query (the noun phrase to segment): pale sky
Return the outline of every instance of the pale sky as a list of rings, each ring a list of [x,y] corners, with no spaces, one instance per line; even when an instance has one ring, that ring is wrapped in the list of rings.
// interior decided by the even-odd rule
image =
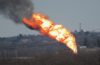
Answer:
[[[33,11],[35,12],[39,12],[44,13],[44,14],[49,16],[51,20],[52,20],[57,24],[61,24],[65,26],[63,27],[65,27],[71,31],[78,30],[79,30],[79,23],[82,23],[82,28],[87,31],[91,31],[95,30],[100,31],[100,0],[33,0],[35,10]],[[1,15],[0,16],[0,37],[4,37],[15,36],[21,34],[37,34],[37,32],[33,30],[28,29],[28,28],[23,25],[17,25],[10,20],[6,18]]]

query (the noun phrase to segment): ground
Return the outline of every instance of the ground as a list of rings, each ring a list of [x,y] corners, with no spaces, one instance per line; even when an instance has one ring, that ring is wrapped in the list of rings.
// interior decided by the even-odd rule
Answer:
[[[100,48],[83,48],[79,49],[79,51],[77,55],[75,55],[71,52],[63,50],[65,49],[58,51],[60,52],[58,52],[51,54],[45,54],[33,55],[33,57],[22,57],[14,58],[4,59],[0,59],[0,65],[100,65]]]

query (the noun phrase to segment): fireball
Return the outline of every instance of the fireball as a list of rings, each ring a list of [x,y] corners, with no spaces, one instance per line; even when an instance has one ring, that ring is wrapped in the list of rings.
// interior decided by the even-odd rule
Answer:
[[[40,33],[49,37],[58,41],[59,42],[63,43],[64,44],[76,54],[77,52],[77,47],[74,35],[68,30],[61,25],[56,25],[53,21],[49,20],[50,19],[46,16],[42,14],[38,13],[34,13],[30,19],[28,19],[24,17],[23,19],[23,23],[29,27],[36,30],[40,31]]]

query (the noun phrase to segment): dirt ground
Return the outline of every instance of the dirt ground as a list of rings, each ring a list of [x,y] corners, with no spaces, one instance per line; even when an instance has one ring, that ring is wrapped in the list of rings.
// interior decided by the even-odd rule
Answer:
[[[85,48],[81,48],[83,49],[79,49],[79,51],[77,55],[75,55],[72,53],[64,50],[60,50],[60,51],[54,54],[46,54],[32,55],[34,56],[30,58],[26,57],[13,58],[5,59],[0,59],[0,65],[100,65],[100,48],[91,48],[93,49]]]

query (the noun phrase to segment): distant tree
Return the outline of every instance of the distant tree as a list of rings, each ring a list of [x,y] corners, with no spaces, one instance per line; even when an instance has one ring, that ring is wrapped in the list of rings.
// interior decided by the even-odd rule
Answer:
[[[88,42],[87,38],[84,38],[83,45],[84,46],[88,46]]]
[[[21,34],[19,34],[19,37],[23,37],[23,35]]]
[[[98,47],[100,47],[100,39],[98,37],[97,42]]]
[[[90,34],[90,32],[88,31],[86,31],[85,34],[86,35]]]

